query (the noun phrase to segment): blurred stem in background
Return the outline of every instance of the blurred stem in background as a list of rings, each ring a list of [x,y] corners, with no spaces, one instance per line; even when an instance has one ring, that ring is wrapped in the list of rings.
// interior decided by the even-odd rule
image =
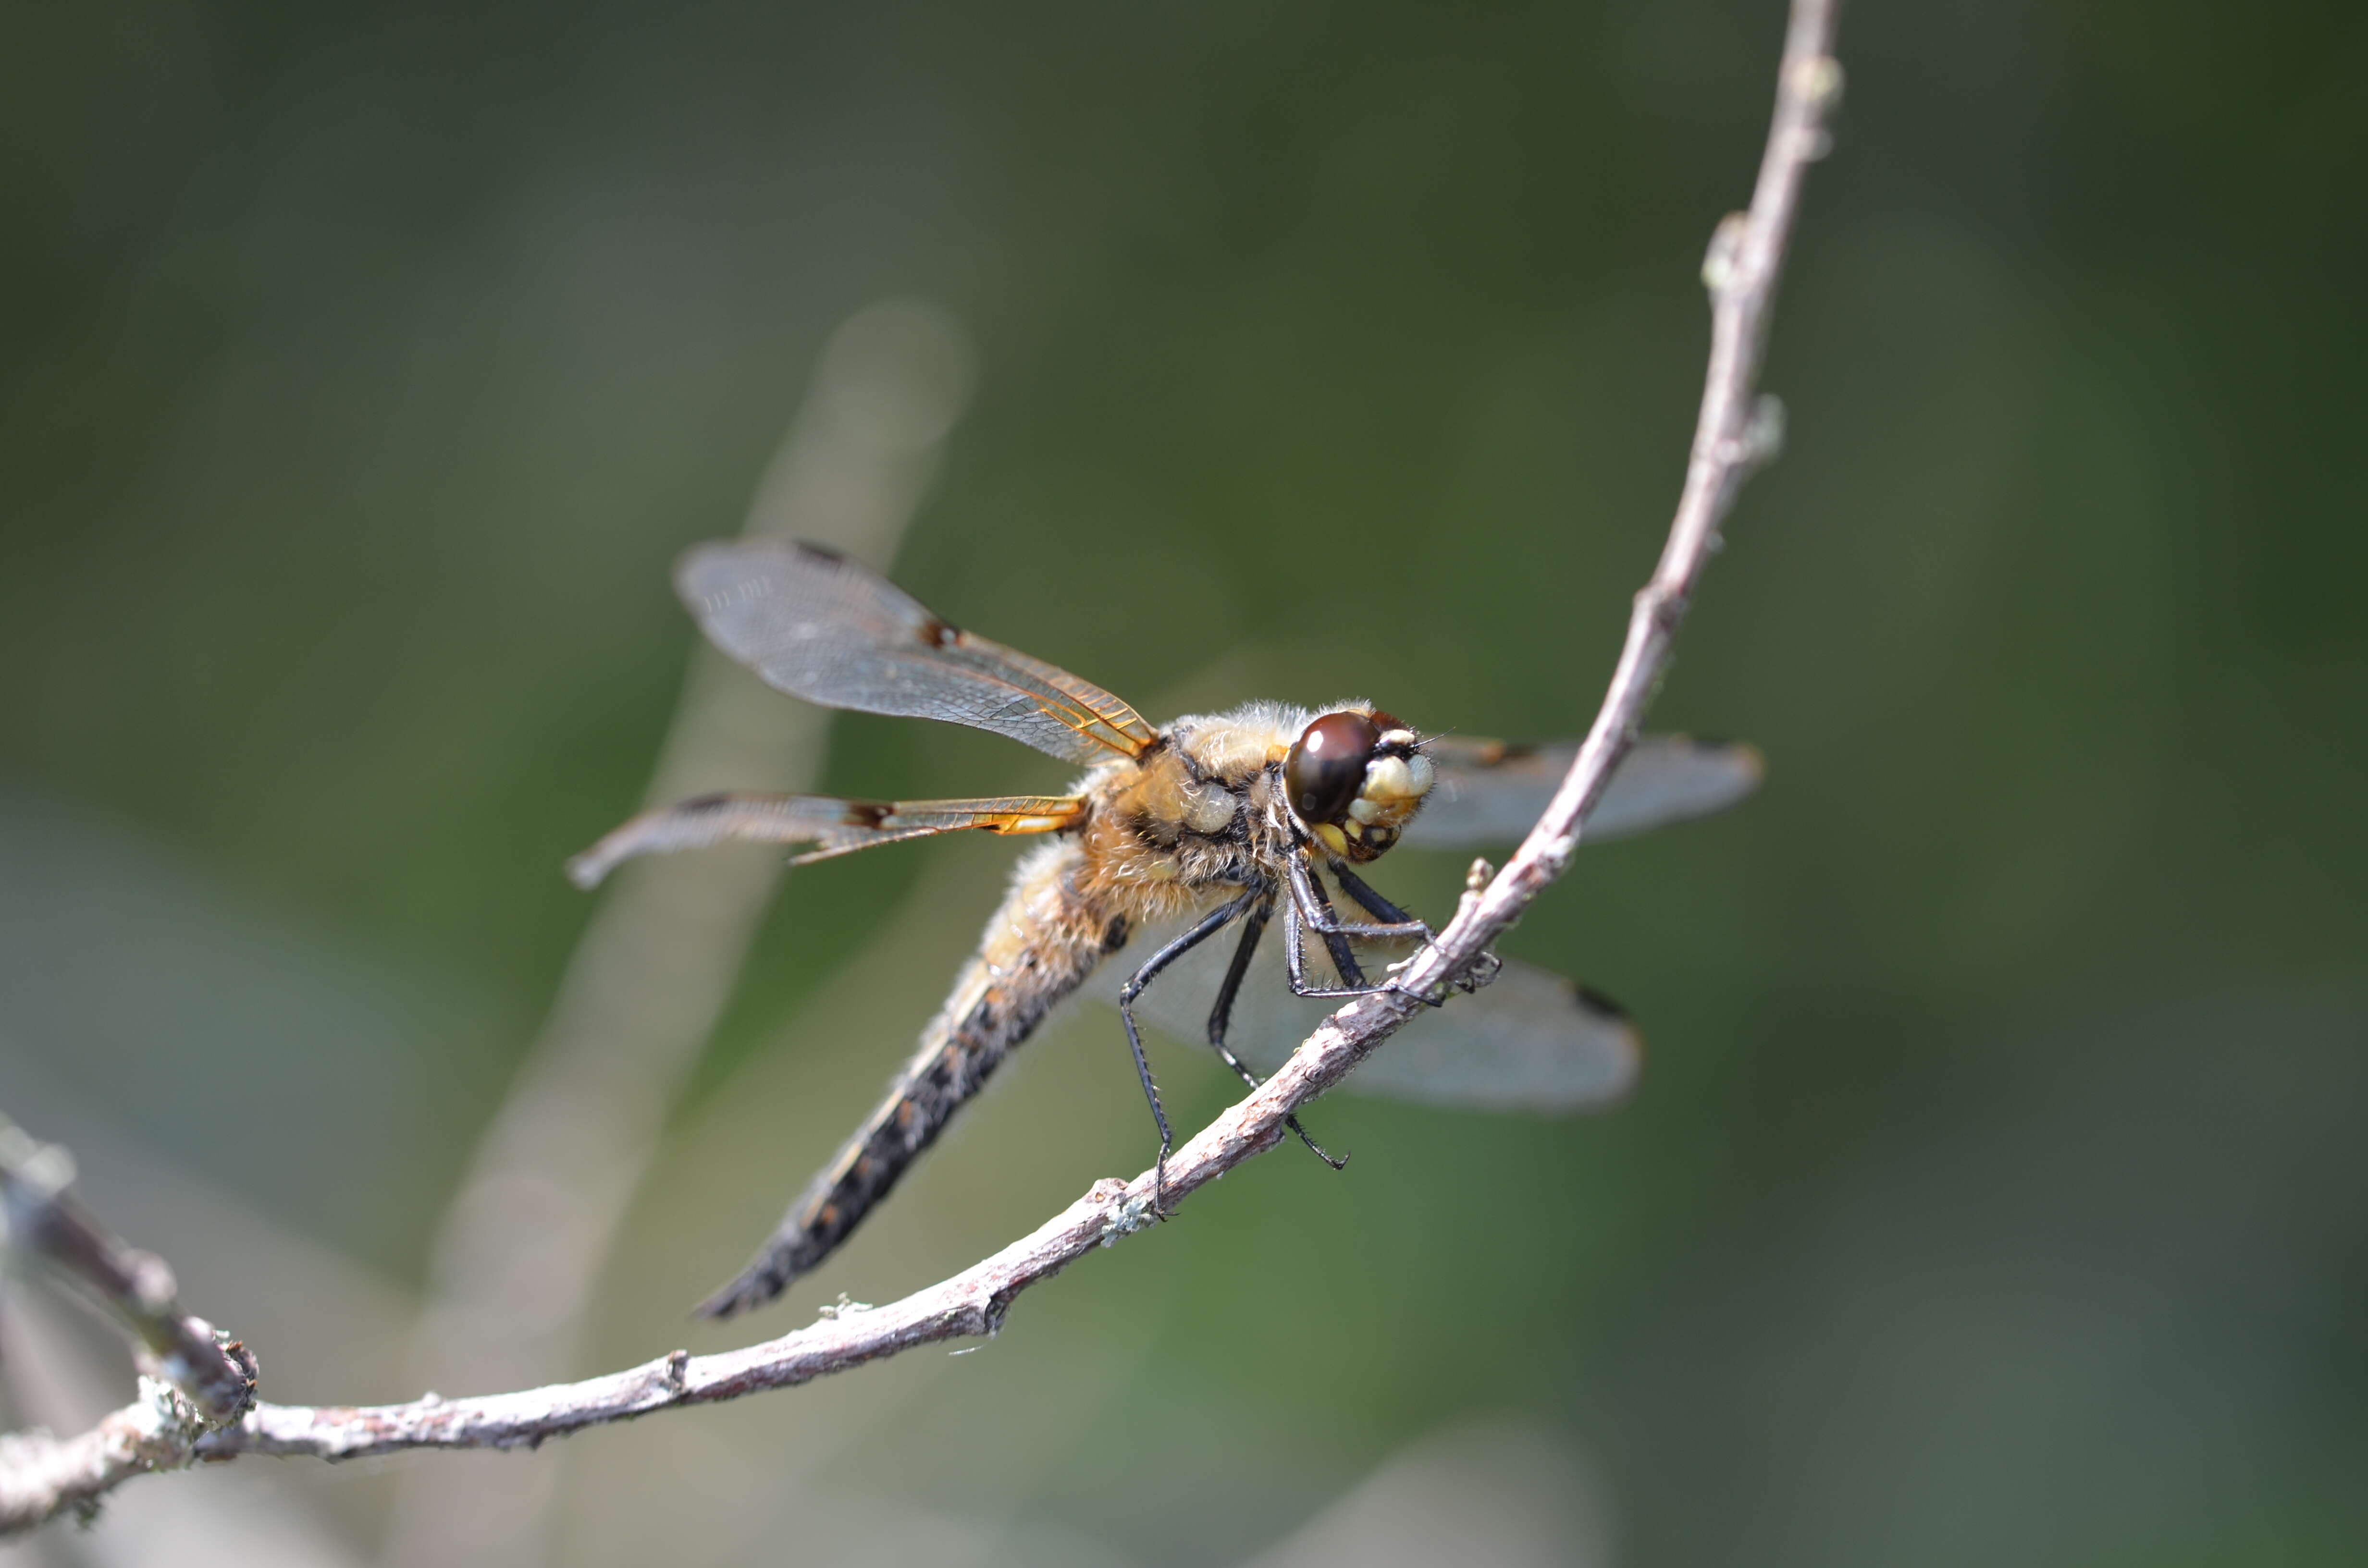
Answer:
[[[643,862],[616,881],[581,937],[541,1032],[481,1141],[438,1231],[413,1359],[421,1385],[456,1393],[531,1386],[572,1376],[594,1288],[678,1096],[731,993],[780,875],[778,853],[763,850]],[[812,540],[884,570],[889,566],[972,390],[973,352],[961,324],[935,305],[890,300],[859,310],[834,332],[820,353],[808,392],[750,507],[745,531]],[[653,803],[723,788],[809,790],[820,782],[830,718],[823,710],[784,700],[700,644],[648,791]],[[383,1556],[390,1564],[533,1563],[548,1557],[560,1465],[489,1469],[418,1468],[404,1474],[389,1517]]]

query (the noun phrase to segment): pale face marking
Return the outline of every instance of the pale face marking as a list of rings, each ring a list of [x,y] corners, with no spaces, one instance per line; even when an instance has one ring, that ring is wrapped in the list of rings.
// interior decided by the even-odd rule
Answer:
[[[1361,799],[1390,804],[1417,800],[1428,793],[1433,780],[1433,768],[1429,759],[1418,754],[1409,759],[1394,756],[1379,757],[1368,766],[1360,793]]]

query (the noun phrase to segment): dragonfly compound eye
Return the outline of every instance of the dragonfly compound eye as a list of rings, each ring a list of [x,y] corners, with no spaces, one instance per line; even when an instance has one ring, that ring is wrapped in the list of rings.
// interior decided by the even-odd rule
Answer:
[[[1322,716],[1310,723],[1288,754],[1283,778],[1291,806],[1301,820],[1312,825],[1338,822],[1357,798],[1382,730],[1370,716],[1353,711],[1338,711]]]

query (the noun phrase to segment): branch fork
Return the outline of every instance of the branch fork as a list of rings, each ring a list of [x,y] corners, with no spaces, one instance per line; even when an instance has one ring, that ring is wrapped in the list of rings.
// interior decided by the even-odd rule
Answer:
[[[179,1308],[174,1274],[161,1256],[128,1246],[100,1225],[71,1194],[74,1165],[65,1149],[40,1143],[0,1116],[0,1238],[12,1253],[41,1258],[129,1334],[141,1367],[139,1399],[78,1437],[61,1440],[40,1430],[0,1437],[0,1535],[63,1509],[95,1510],[97,1497],[131,1475],[192,1464],[204,1437],[237,1423],[253,1406],[259,1373],[256,1357],[242,1344]]]
[[[584,1427],[804,1382],[927,1344],[995,1335],[1018,1295],[1076,1260],[1149,1224],[1156,1173],[1100,1180],[1059,1215],[962,1273],[897,1301],[859,1311],[850,1302],[778,1339],[703,1358],[682,1351],[605,1377],[507,1393],[364,1408],[253,1403],[254,1357],[176,1307],[168,1269],[101,1232],[64,1192],[71,1166],[0,1123],[11,1245],[45,1256],[112,1310],[154,1358],[140,1400],[74,1440],[31,1433],[0,1440],[0,1535],[34,1525],[63,1509],[88,1509],[104,1492],[142,1471],[256,1452],[342,1460],[414,1448],[526,1448]],[[1500,872],[1475,861],[1453,918],[1406,962],[1389,988],[1353,1000],[1324,1021],[1281,1069],[1168,1157],[1165,1186],[1168,1205],[1280,1143],[1287,1116],[1336,1084],[1427,1004],[1488,960],[1488,949],[1561,874],[1668,665],[1673,639],[1739,487],[1781,445],[1782,406],[1757,391],[1768,317],[1807,167],[1829,149],[1826,122],[1840,94],[1842,73],[1832,53],[1838,0],[1793,0],[1772,122],[1749,210],[1722,222],[1702,264],[1713,308],[1713,346],[1682,493],[1660,560],[1636,599],[1620,659],[1586,740],[1545,812]]]

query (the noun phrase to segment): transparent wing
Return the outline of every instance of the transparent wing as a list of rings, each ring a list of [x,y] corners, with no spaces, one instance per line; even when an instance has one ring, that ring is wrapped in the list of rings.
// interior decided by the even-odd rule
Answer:
[[[1641,1064],[1641,1039],[1618,1008],[1556,974],[1508,960],[1494,983],[1472,995],[1459,995],[1413,1019],[1344,1082],[1347,1091],[1439,1106],[1499,1111],[1562,1112],[1615,1101],[1632,1086]],[[1299,999],[1289,991],[1279,915],[1268,930],[1235,1001],[1226,1044],[1261,1073],[1277,1068],[1338,1004]],[[1181,1041],[1205,1045],[1208,1016],[1238,940],[1238,925],[1214,937],[1156,977],[1135,1004],[1138,1018]],[[1087,994],[1114,1007],[1119,987],[1149,955],[1184,926],[1180,920],[1140,934],[1099,970]],[[1360,942],[1358,954],[1374,978],[1409,946]],[[1319,942],[1308,942],[1310,977],[1327,986],[1338,983]]]
[[[751,540],[700,544],[684,554],[675,572],[678,593],[714,644],[776,687],[826,707],[947,721],[1000,733],[1064,760],[1082,763],[1142,753],[1156,734],[1127,703],[1071,674],[950,625],[875,574],[819,547],[786,541]]]
[[[1054,832],[1080,819],[1085,802],[1078,797],[1005,797],[962,800],[886,802],[807,795],[718,794],[660,808],[632,818],[567,863],[567,874],[580,887],[591,889],[625,858],[734,842],[814,846],[789,861],[800,865],[888,843],[972,829],[1012,835]]]
[[[1437,784],[1401,842],[1423,848],[1462,848],[1518,842],[1535,823],[1577,754],[1576,740],[1529,745],[1449,736],[1428,744],[1437,770]],[[1722,811],[1752,794],[1764,778],[1765,763],[1757,749],[1748,744],[1700,742],[1682,735],[1641,738],[1620,765],[1586,827],[1583,841],[1593,842]]]

